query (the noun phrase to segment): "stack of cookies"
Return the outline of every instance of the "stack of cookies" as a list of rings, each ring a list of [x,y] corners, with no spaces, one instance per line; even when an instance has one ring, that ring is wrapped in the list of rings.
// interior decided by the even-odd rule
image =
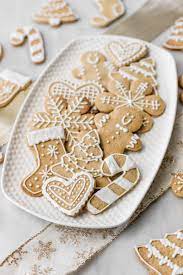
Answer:
[[[79,79],[79,83],[63,80],[51,83],[44,101],[45,111],[36,113],[32,119],[30,129],[27,136],[27,141],[35,157],[38,167],[22,181],[22,189],[27,194],[34,197],[44,196],[52,205],[67,215],[74,216],[80,213],[83,208],[93,214],[101,213],[134,188],[140,179],[140,172],[136,163],[126,152],[131,151],[136,152],[142,149],[141,135],[151,130],[153,126],[153,118],[162,115],[166,105],[158,93],[158,84],[156,80],[156,65],[154,60],[149,54],[148,46],[141,42],[129,42],[121,40],[108,42],[102,52],[94,51],[85,52],[80,58],[80,65],[72,70],[73,77]]]

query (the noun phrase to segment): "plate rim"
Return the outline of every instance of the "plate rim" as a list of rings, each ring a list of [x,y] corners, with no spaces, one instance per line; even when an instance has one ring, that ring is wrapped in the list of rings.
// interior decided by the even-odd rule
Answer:
[[[167,143],[165,147],[164,152],[159,160],[159,164],[155,170],[149,184],[147,189],[143,193],[135,208],[126,219],[121,222],[115,223],[115,224],[99,226],[98,223],[91,225],[72,225],[68,222],[61,223],[56,222],[54,219],[45,217],[38,213],[33,212],[17,202],[7,194],[4,188],[4,183],[3,185],[5,174],[5,170],[8,162],[7,158],[10,153],[10,146],[12,142],[15,130],[19,121],[19,118],[26,104],[29,100],[33,91],[39,83],[41,78],[42,78],[51,65],[55,63],[58,58],[63,54],[65,50],[73,44],[84,39],[90,39],[98,37],[103,37],[121,39],[137,41],[145,43],[146,45],[150,45],[159,50],[163,52],[168,56],[172,63],[172,73],[174,70],[174,76],[173,78],[177,79],[177,72],[176,63],[171,53],[164,49],[150,42],[145,41],[140,39],[127,36],[111,35],[101,34],[96,35],[83,35],[78,38],[73,39],[69,42],[62,48],[58,52],[55,57],[52,58],[45,67],[36,80],[33,84],[30,90],[28,95],[21,106],[14,123],[8,143],[5,156],[4,164],[2,169],[1,184],[1,189],[3,194],[8,200],[19,208],[34,216],[35,216],[48,222],[70,227],[87,229],[91,228],[92,229],[98,229],[115,228],[119,226],[125,226],[133,215],[145,196],[152,184],[158,172],[161,165],[163,159],[166,153],[173,131],[177,108],[178,90],[178,85],[177,81],[174,82],[175,98],[174,104],[172,104],[173,115],[171,117],[171,125],[168,137],[167,138]]]

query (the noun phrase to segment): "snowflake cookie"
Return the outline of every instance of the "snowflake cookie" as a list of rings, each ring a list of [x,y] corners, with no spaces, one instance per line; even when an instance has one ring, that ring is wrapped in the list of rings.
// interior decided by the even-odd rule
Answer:
[[[109,114],[100,113],[95,115],[95,123],[97,127],[100,138],[101,144],[105,157],[114,153],[123,153],[125,150],[136,151],[140,150],[142,145],[140,140],[137,134],[132,134],[138,130],[142,127],[143,119],[142,112],[136,109],[128,107],[120,107],[116,108]]]
[[[49,0],[47,4],[44,5],[40,11],[33,16],[34,21],[38,23],[48,24],[52,27],[57,27],[61,25],[63,23],[71,23],[77,21],[78,19],[73,12],[68,3],[67,3],[63,0]]]
[[[123,66],[129,65],[134,62],[139,60],[145,56],[148,52],[148,48],[147,47],[144,43],[140,42],[128,42],[121,40],[123,41],[112,41],[107,44],[105,48],[106,52],[107,55],[115,67],[119,68]]]
[[[117,19],[125,13],[125,8],[123,2],[120,0],[95,0],[101,14],[100,16],[94,17],[91,20],[91,25],[95,27],[105,27],[112,23],[113,21]]]
[[[80,57],[81,66],[73,69],[72,73],[75,78],[83,80],[92,80],[102,84],[105,88],[107,88],[108,82],[110,79],[109,73],[115,70],[114,66],[109,62],[103,54],[97,51],[89,51],[85,53]]]
[[[16,72],[9,70],[6,69],[0,73],[0,108],[5,106],[8,105],[19,92],[26,89],[31,83],[31,79],[28,77]]]
[[[166,234],[164,238],[160,239],[158,239],[150,240],[146,245],[138,246],[135,249],[137,254],[139,258],[147,268],[150,273],[148,274],[155,274],[170,275],[183,274],[183,231],[181,230],[171,234]]]
[[[94,180],[90,173],[82,172],[80,173],[76,173],[73,177],[68,180],[66,180],[61,177],[53,177],[44,182],[42,189],[43,194],[46,199],[54,206],[64,213],[70,216],[74,216],[79,213],[86,203],[93,192],[94,190]]]
[[[162,45],[166,48],[172,50],[183,50],[183,17],[180,18],[176,20],[174,25],[171,29],[171,33],[168,38],[168,40]]]

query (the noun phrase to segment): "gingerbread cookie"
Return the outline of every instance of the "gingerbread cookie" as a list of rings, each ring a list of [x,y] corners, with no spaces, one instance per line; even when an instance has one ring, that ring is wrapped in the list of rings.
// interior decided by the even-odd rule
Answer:
[[[28,42],[29,46],[30,56],[33,63],[38,64],[43,63],[45,59],[45,55],[44,44],[42,36],[39,30],[36,28],[32,26],[29,26],[25,27],[17,28],[15,32],[11,34],[10,39],[10,43],[14,46],[21,46],[25,41],[26,37],[28,38]]]
[[[160,239],[151,240],[145,245],[141,246],[137,246],[135,249],[137,254],[139,258],[145,265],[150,273],[151,274],[173,275],[178,274],[183,274],[183,231],[181,230],[171,234],[166,234],[164,238]]]
[[[105,157],[114,153],[123,153],[125,150],[136,151],[140,150],[142,145],[140,140],[137,134],[132,134],[138,130],[142,127],[143,119],[142,112],[134,108],[126,107],[120,107],[115,109],[110,114],[106,114],[100,113],[95,115],[95,123],[98,129],[99,137],[100,135],[101,146],[104,152]]]
[[[50,87],[49,88],[49,94],[54,96],[62,96],[66,99],[69,99],[75,96],[82,97],[86,97],[91,103],[93,105],[95,101],[97,95],[103,92],[104,92],[104,90],[102,86],[98,83],[94,81],[84,81],[78,84],[76,84],[70,81],[65,80],[61,80],[56,82],[51,83]]]
[[[120,0],[95,0],[101,14],[102,15],[92,18],[91,22],[91,26],[92,25],[96,27],[105,27],[112,23],[113,21],[117,19],[125,13],[125,8],[123,2]]]
[[[182,17],[175,21],[174,25],[171,29],[171,33],[168,38],[168,40],[162,45],[166,48],[172,50],[183,50],[183,17]]]
[[[95,193],[90,199],[87,204],[87,210],[93,214],[98,214],[102,212],[132,189],[138,182],[140,178],[140,173],[133,160],[131,160],[129,156],[126,156],[126,160],[124,164],[120,165],[121,160],[123,164],[124,159],[124,155],[116,154],[114,154],[109,156],[105,159],[101,169],[103,171],[106,169],[108,175],[114,175],[124,170],[125,172],[121,175],[120,175],[109,184],[105,187]]]
[[[41,8],[40,12],[36,13],[33,17],[34,21],[38,23],[48,24],[52,27],[57,27],[61,25],[63,23],[71,23],[77,21],[78,19],[68,4],[63,0],[49,0],[48,3]]]
[[[126,78],[130,80],[136,80],[138,79],[144,81],[148,81],[153,87],[156,92],[158,85],[156,78],[156,74],[155,65],[156,67],[155,61],[153,58],[149,57],[143,59],[138,62],[130,64],[130,66],[122,67],[119,71],[123,78]]]
[[[172,191],[173,191],[175,195],[179,197],[183,197],[183,174],[181,173],[176,173],[172,179],[171,184]]]
[[[72,73],[75,78],[83,80],[92,80],[97,81],[97,82],[102,84],[105,88],[107,88],[108,82],[110,79],[109,73],[115,70],[114,66],[110,63],[107,60],[105,56],[101,53],[97,51],[90,51],[83,54],[80,59],[81,65],[80,67],[73,69]]]
[[[54,206],[65,214],[69,215],[70,216],[74,216],[79,213],[81,209],[82,209],[93,192],[94,190],[94,180],[90,173],[82,172],[80,173],[76,173],[70,180],[66,180],[60,177],[53,177],[49,179],[43,184],[42,191],[45,198]]]
[[[120,42],[118,41],[112,41],[107,44],[105,48],[106,52],[107,55],[115,67],[119,68],[123,66],[129,65],[134,62],[139,60],[145,56],[148,52],[148,48],[147,47],[144,43],[140,42],[128,42],[121,40]]]
[[[0,108],[3,107],[4,107],[9,104],[16,95],[21,91],[25,89],[30,85],[31,81],[32,80],[28,77],[16,72],[9,70],[5,70],[0,73]]]

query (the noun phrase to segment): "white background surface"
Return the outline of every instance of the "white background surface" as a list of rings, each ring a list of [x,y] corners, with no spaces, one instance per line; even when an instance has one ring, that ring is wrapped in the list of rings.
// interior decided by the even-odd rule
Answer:
[[[68,25],[64,25],[58,29],[53,29],[46,25],[38,25],[44,36],[46,46],[47,60],[44,64],[38,66],[31,64],[29,57],[28,49],[26,45],[19,48],[13,48],[9,43],[9,34],[18,26],[24,25],[32,23],[31,16],[34,12],[39,10],[40,5],[46,1],[42,0],[13,0],[1,0],[0,19],[0,41],[4,47],[4,57],[0,64],[0,70],[6,68],[13,69],[31,76],[35,79],[43,69],[51,58],[71,39],[75,38],[79,35],[100,33],[104,31],[92,28],[89,24],[89,18],[96,14],[97,10],[92,0],[71,0],[69,1],[81,20],[76,23]],[[99,275],[119,275],[126,275],[147,274],[145,268],[140,264],[135,255],[133,247],[138,244],[145,243],[151,238],[158,238],[167,232],[173,232],[178,229],[182,228],[183,201],[175,197],[171,192],[168,192],[139,217],[137,221],[124,232],[107,248],[81,270],[78,274]],[[0,190],[0,262],[13,250],[28,238],[29,238],[44,226],[46,222],[36,218],[22,211],[9,203],[2,195]],[[127,9],[127,16],[134,11],[145,1],[126,0],[125,2]],[[174,53],[178,66],[179,72],[183,72],[183,53]],[[164,34],[156,40],[156,44],[161,44]]]

